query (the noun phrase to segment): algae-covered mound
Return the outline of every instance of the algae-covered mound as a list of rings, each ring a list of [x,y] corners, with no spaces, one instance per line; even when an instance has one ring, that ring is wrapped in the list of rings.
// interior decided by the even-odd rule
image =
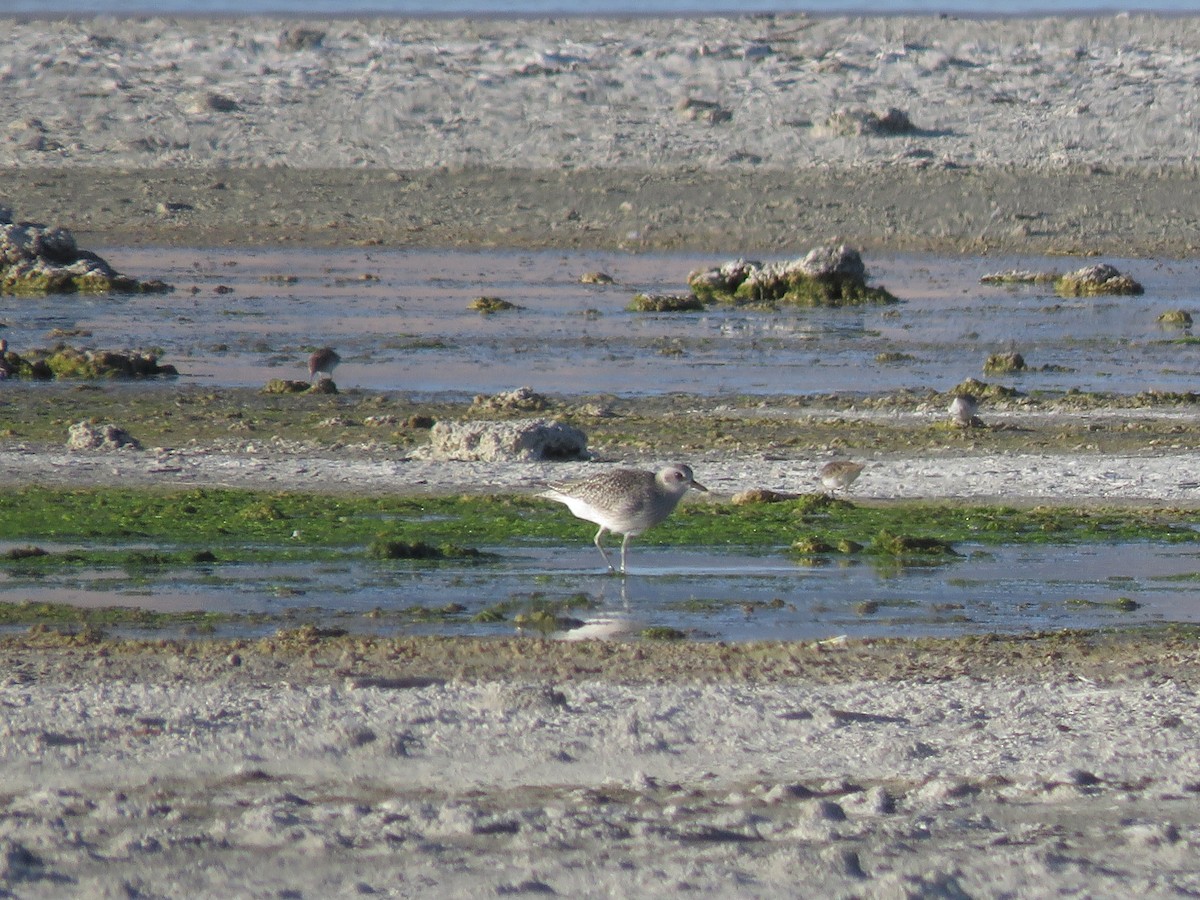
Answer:
[[[638,293],[632,299],[627,309],[634,312],[650,312],[654,313],[700,311],[704,309],[704,303],[694,294],[681,295],[669,294],[656,294]]]
[[[701,301],[743,304],[792,304],[801,306],[832,307],[895,303],[898,299],[884,288],[868,286],[866,269],[858,251],[845,245],[814,248],[802,259],[764,264],[745,260],[729,262],[715,269],[695,271],[688,276],[689,287]]]
[[[38,380],[69,379],[88,380],[177,376],[178,372],[173,365],[159,365],[156,353],[144,351],[121,352],[98,350],[84,350],[60,344],[52,348],[34,349],[22,355],[6,350],[0,355],[0,372],[2,376]]]
[[[158,280],[143,282],[115,271],[105,260],[93,253],[78,248],[74,237],[67,229],[26,222],[14,223],[7,209],[0,206],[0,294],[35,295],[67,293],[144,292],[168,292],[172,287]]]
[[[1139,295],[1143,293],[1143,286],[1128,275],[1124,275],[1112,265],[1103,263],[1084,267],[1074,272],[1064,275],[1055,282],[1055,291],[1061,295],[1068,296],[1123,295]]]

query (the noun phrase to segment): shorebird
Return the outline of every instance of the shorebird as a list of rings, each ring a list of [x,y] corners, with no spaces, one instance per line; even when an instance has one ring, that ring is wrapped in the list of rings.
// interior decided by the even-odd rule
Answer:
[[[827,463],[821,468],[819,476],[823,486],[831,492],[840,489],[846,489],[856,480],[864,468],[864,465],[847,460],[836,460]]]
[[[616,572],[603,546],[603,536],[610,531],[622,535],[620,574],[626,574],[627,549],[631,538],[639,535],[667,518],[687,491],[692,488],[704,492],[709,490],[695,480],[691,468],[684,464],[671,464],[655,472],[623,468],[614,469],[573,482],[551,483],[539,496],[565,504],[574,516],[600,525],[593,541],[611,573]]]
[[[948,409],[954,423],[961,427],[970,427],[976,423],[975,415],[978,408],[978,398],[970,393],[959,393],[954,395]]]
[[[333,371],[341,361],[340,357],[332,347],[323,347],[313,352],[310,356],[308,362],[308,368],[310,375],[310,381],[316,376],[331,378]]]

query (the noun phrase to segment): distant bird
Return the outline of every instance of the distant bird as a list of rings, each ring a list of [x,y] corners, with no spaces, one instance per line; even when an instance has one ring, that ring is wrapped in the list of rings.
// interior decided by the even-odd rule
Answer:
[[[978,398],[970,393],[959,393],[954,395],[948,409],[953,422],[960,427],[970,427],[977,423],[976,414],[978,407]]]
[[[846,489],[856,480],[864,469],[864,465],[847,460],[836,460],[825,464],[820,470],[819,477],[824,487],[831,492],[841,489]]]
[[[577,481],[553,483],[540,496],[566,505],[574,516],[599,525],[594,541],[611,574],[615,571],[603,545],[603,536],[610,531],[622,535],[620,574],[627,573],[626,557],[629,541],[667,518],[690,488],[705,492],[709,489],[696,482],[691,468],[684,464],[671,464],[655,472],[623,468],[607,471]]]
[[[308,368],[310,375],[310,381],[315,377],[331,378],[333,371],[342,359],[332,347],[323,347],[313,352],[310,356],[308,362]]]

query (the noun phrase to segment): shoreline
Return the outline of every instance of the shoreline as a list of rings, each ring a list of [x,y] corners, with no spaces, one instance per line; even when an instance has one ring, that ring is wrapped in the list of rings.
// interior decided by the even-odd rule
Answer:
[[[797,254],[819,242],[846,241],[866,252],[931,252],[958,255],[1047,255],[1186,258],[1200,252],[1200,222],[1166,224],[1195,182],[1196,171],[1100,171],[1048,174],[1017,171],[919,171],[907,170],[705,172],[685,169],[648,171],[589,169],[553,171],[481,168],[456,170],[160,169],[126,171],[73,167],[58,169],[0,169],[0,196],[13,205],[14,218],[69,228],[82,246],[338,247],[618,250],[633,253],[677,251],[741,255]],[[772,199],[761,204],[745,202],[755,195]]]
[[[1197,894],[1200,657],[1193,628],[1137,632],[775,645],[336,637],[301,628],[260,641],[133,642],[36,630],[0,638],[0,765],[0,891],[29,896],[477,896],[495,894],[795,896],[927,897],[1084,895],[1170,897]],[[0,41],[6,124],[0,131],[0,200],[16,218],[70,228],[83,246],[534,248],[784,255],[836,238],[868,251],[1187,258],[1200,253],[1200,218],[1189,209],[1200,155],[1200,17],[981,20],[778,16],[715,19],[514,21],[306,19],[15,19]],[[888,451],[856,486],[879,495],[1025,485],[1030,500],[1120,497],[1192,509],[1196,450],[1186,406],[1127,425],[1053,409],[1046,421],[1071,420],[1047,455],[975,454],[975,436]],[[243,437],[222,418],[217,440],[132,454],[75,454],[7,439],[5,476],[23,484],[66,473],[86,483],[224,482],[283,490],[362,489],[403,472],[395,446],[358,453],[339,437],[323,447],[272,446],[269,428]],[[750,453],[713,453],[696,470],[713,488],[810,486],[818,460],[766,432]],[[499,480],[501,469],[462,464],[442,488]],[[895,107],[913,120],[898,133],[878,130],[880,115]],[[410,473],[423,489],[445,472],[426,464]],[[699,457],[709,445],[701,434],[671,447]],[[1124,452],[1144,424],[1154,444]],[[836,434],[818,443],[824,456],[844,446]],[[536,474],[508,466],[510,482]]]

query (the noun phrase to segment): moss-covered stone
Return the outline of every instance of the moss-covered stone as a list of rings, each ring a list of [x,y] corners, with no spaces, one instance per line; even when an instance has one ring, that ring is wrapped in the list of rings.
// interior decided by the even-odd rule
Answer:
[[[1065,296],[1138,295],[1142,294],[1144,290],[1141,284],[1108,264],[1095,264],[1064,275],[1055,282],[1055,292]]]
[[[817,247],[800,260],[765,264],[742,260],[727,263],[715,269],[695,271],[689,275],[688,283],[694,294],[703,302],[772,306],[783,304],[814,307],[833,307],[895,303],[898,299],[884,288],[867,286],[865,267],[857,250],[843,246]]]
[[[172,290],[171,286],[157,280],[143,282],[115,271],[107,262],[94,253],[78,249],[74,238],[67,229],[33,223],[0,221],[0,294],[33,295],[79,293],[140,292],[158,293]]]
[[[704,303],[694,294],[651,294],[639,293],[634,296],[626,308],[630,311],[659,313],[672,312],[700,311],[704,309]]]
[[[989,355],[983,366],[984,372],[990,374],[1000,374],[1024,371],[1027,367],[1022,354],[1015,352],[1002,352]]]
[[[1192,316],[1185,310],[1179,309],[1164,312],[1158,316],[1157,321],[1161,325],[1174,327],[1187,328],[1192,326],[1193,322]]]
[[[138,351],[125,352],[85,350],[62,344],[53,347],[32,350],[23,355],[10,351],[4,353],[0,362],[9,377],[37,380],[94,380],[177,376],[178,372],[174,366],[158,364],[158,356],[154,352]]]
[[[471,301],[468,308],[486,315],[494,314],[500,312],[521,309],[517,305],[498,297],[490,296],[480,296]]]

